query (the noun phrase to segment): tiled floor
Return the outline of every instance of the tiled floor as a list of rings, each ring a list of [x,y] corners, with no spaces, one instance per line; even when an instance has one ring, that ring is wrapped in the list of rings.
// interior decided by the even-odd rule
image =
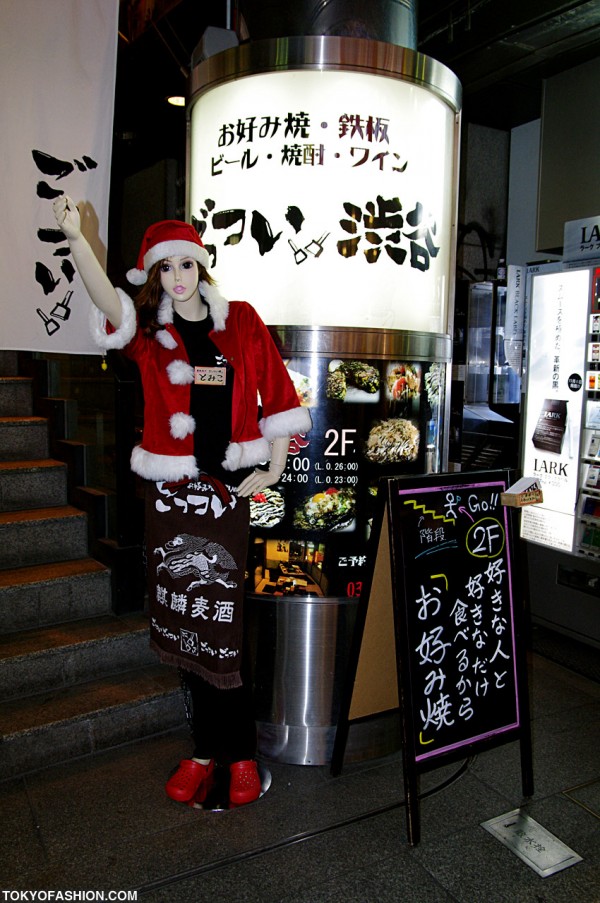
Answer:
[[[600,900],[600,685],[533,653],[530,671],[533,726],[535,794],[524,810],[582,857],[584,861],[544,879],[481,827],[482,822],[522,805],[519,749],[516,742],[479,755],[456,781],[421,802],[422,840],[415,848],[407,844],[400,754],[347,767],[334,779],[326,767],[269,765],[274,783],[260,801],[230,812],[208,813],[177,805],[166,798],[162,785],[180,756],[190,754],[187,734],[180,731],[0,783],[0,888],[14,890],[104,890],[137,890],[139,900],[220,903],[388,903],[460,901],[464,903],[593,903]],[[421,790],[435,788],[458,769],[450,765],[424,776]]]

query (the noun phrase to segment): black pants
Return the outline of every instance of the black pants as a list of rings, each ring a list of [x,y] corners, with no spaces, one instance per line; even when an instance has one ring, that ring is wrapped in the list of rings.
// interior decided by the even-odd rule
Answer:
[[[195,673],[182,670],[181,675],[189,689],[192,703],[192,730],[195,746],[193,757],[203,759],[213,758],[223,764],[254,758],[256,753],[256,727],[254,717],[252,689],[250,680],[243,677],[242,687],[231,689],[219,689],[208,683]]]

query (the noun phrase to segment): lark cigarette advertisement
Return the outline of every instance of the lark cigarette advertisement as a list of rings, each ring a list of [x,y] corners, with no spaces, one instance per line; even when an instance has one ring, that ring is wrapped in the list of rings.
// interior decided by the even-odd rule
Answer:
[[[583,269],[535,275],[533,279],[531,310],[531,328],[525,433],[523,473],[539,480],[543,493],[543,504],[528,507],[522,511],[521,532],[522,538],[570,552],[573,547],[579,475],[579,456],[583,408],[586,394],[586,373],[588,352],[586,335],[591,271]]]

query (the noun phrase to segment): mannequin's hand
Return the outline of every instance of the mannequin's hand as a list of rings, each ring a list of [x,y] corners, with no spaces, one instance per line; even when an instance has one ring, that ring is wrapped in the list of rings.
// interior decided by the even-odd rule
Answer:
[[[277,483],[285,470],[290,441],[290,437],[278,437],[271,444],[271,458],[268,471],[261,470],[257,470],[244,479],[238,488],[238,495],[244,497],[251,496],[267,487]]]
[[[57,224],[64,233],[68,240],[73,240],[78,238],[81,234],[80,215],[78,209],[73,201],[70,197],[64,195],[57,198],[53,201],[53,209]]]
[[[255,471],[247,477],[243,481],[238,488],[238,496],[245,497],[251,496],[272,485],[278,482],[281,476],[281,469],[278,467],[276,471]]]

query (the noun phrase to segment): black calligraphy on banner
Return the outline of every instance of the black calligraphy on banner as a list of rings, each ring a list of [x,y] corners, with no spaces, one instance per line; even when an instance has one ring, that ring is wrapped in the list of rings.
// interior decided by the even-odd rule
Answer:
[[[58,289],[62,294],[65,286],[72,284],[75,274],[74,264],[67,258],[71,253],[63,231],[55,227],[42,227],[37,230],[37,236],[47,258],[51,250],[52,261],[50,266],[42,260],[35,261],[35,278],[45,297],[52,296]],[[39,198],[50,201],[65,193],[61,185],[55,184],[68,177],[75,172],[86,172],[97,168],[97,162],[87,154],[72,161],[60,159],[44,151],[33,149],[31,153],[36,167],[45,178],[37,182],[36,193]],[[47,334],[52,337],[69,318],[71,313],[70,302],[74,291],[69,288],[49,310],[39,307],[35,310],[43,323]]]
[[[393,535],[400,534],[401,581],[406,635],[403,641],[403,672],[410,685],[412,746],[416,764],[480,741],[488,741],[520,727],[512,572],[507,511],[499,499],[507,484],[502,481],[483,482],[476,479],[462,484],[403,486],[402,481],[395,482],[390,499]]]

